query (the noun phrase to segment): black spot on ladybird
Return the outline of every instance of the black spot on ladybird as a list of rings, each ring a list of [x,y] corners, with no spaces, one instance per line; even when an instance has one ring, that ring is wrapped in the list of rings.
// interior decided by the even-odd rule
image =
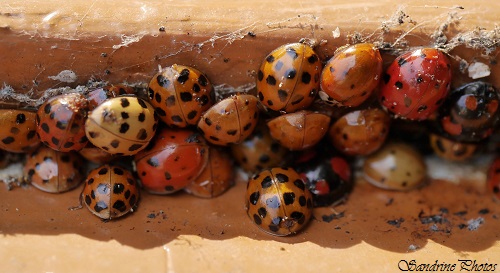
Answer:
[[[307,58],[307,59],[310,64],[313,64],[319,60],[318,56],[315,54],[312,55]]]
[[[167,88],[170,84],[170,80],[166,77],[161,74],[159,75],[158,75],[156,79],[158,84],[159,85],[164,88]]]
[[[184,102],[188,102],[192,101],[192,94],[189,92],[181,92],[180,95],[180,99]]]
[[[44,106],[44,113],[46,114],[50,114],[51,110],[51,105],[52,104],[48,103]]]
[[[267,212],[266,208],[262,207],[261,206],[258,210],[258,213],[261,218],[265,218],[267,214]]]
[[[45,133],[49,133],[50,129],[47,123],[43,123],[41,124],[41,128]]]
[[[283,194],[283,198],[285,205],[290,205],[294,203],[295,199],[295,193],[291,192],[288,192]]]
[[[301,79],[302,83],[307,84],[309,84],[311,80],[311,74],[310,74],[307,72],[303,72],[302,75]]]
[[[273,77],[275,76],[269,75],[268,76],[266,79],[267,84],[272,85],[272,86],[276,85],[276,79]]]
[[[125,204],[122,200],[118,200],[114,202],[113,207],[115,209],[121,212],[127,211],[126,210],[127,208]]]
[[[299,202],[300,206],[304,207],[306,204],[306,200],[305,196],[300,196],[299,198]]]
[[[278,181],[278,182],[283,183],[285,183],[289,181],[289,177],[286,175],[281,173],[277,173],[275,176]]]
[[[113,186],[113,193],[116,194],[120,194],[125,190],[125,186],[123,184],[119,183],[115,183]]]
[[[26,121],[26,117],[25,114],[21,113],[16,116],[16,121],[15,119],[16,124],[22,124]]]
[[[204,87],[208,85],[208,80],[206,76],[202,74],[203,75],[200,75],[198,79],[198,83],[202,86],[204,86]]]
[[[303,181],[299,179],[297,179],[293,182],[295,186],[296,186],[303,191],[305,190],[305,186]]]
[[[260,197],[260,193],[257,191],[255,192],[254,192],[250,195],[249,200],[252,205],[256,205]]]
[[[173,115],[172,114],[171,119],[173,122],[177,122],[178,123],[183,122],[183,120],[181,116],[177,115]]]
[[[398,90],[403,88],[403,83],[399,81],[396,81],[395,84],[395,86]]]
[[[281,102],[285,102],[288,96],[288,95],[287,91],[280,89],[278,91],[278,96]]]
[[[189,75],[190,73],[189,69],[184,69],[179,73],[179,77],[177,79],[178,82],[182,84],[183,84],[189,79]]]
[[[275,58],[273,55],[270,55],[266,57],[266,61],[269,63],[270,63],[274,62]]]
[[[166,116],[166,112],[162,109],[160,107],[156,107],[155,110],[155,111],[158,115],[163,117]]]
[[[252,125],[252,123],[250,122],[246,124],[243,128],[244,131],[246,131],[250,129]]]
[[[257,225],[261,225],[262,223],[262,221],[260,217],[256,214],[254,214],[253,217],[254,221]]]
[[[129,100],[126,98],[121,98],[120,103],[123,108],[125,108],[129,106],[130,104]]]
[[[264,77],[264,75],[262,71],[260,69],[257,74],[258,81],[262,81]]]
[[[128,151],[132,152],[133,151],[137,151],[135,150],[139,149],[144,145],[140,144],[134,144],[130,146],[128,150]]]
[[[3,143],[7,145],[13,143],[15,140],[13,137],[9,136],[7,137],[6,137],[3,139],[2,140]]]
[[[195,110],[190,111],[187,115],[187,118],[190,120],[194,119],[197,115],[198,112]]]
[[[120,127],[119,132],[123,134],[127,132],[129,130],[130,126],[128,123],[122,123]]]
[[[138,121],[140,122],[144,122],[146,117],[145,114],[146,113],[140,113],[138,116]]]
[[[269,176],[266,176],[266,177],[262,179],[261,183],[261,187],[264,189],[271,187],[273,183],[272,180],[273,179]]]
[[[113,148],[117,148],[119,146],[120,142],[119,140],[115,139],[113,141],[112,140],[110,144]]]

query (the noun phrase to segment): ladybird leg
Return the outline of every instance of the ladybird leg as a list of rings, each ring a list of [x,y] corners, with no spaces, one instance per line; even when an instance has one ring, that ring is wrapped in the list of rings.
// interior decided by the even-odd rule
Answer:
[[[83,207],[83,198],[82,194],[84,189],[83,188],[79,196],[79,205],[77,206],[69,207],[68,210],[72,211],[82,209]]]

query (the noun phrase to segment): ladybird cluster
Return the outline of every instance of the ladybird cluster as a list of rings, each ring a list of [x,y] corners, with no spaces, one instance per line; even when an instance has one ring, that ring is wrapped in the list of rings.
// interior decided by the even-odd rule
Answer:
[[[434,48],[422,48],[399,55],[384,71],[380,50],[368,43],[340,47],[330,59],[323,61],[308,43],[294,43],[281,46],[267,55],[258,69],[255,92],[229,94],[216,101],[213,85],[204,73],[192,67],[177,64],[161,69],[150,81],[145,96],[139,96],[133,88],[123,85],[109,85],[91,89],[84,93],[69,93],[51,97],[36,110],[0,110],[0,152],[27,153],[25,167],[26,181],[42,191],[59,193],[71,190],[84,183],[80,201],[96,216],[108,220],[122,216],[137,208],[141,189],[153,194],[168,195],[182,190],[196,196],[206,198],[218,197],[234,184],[236,165],[249,175],[244,203],[250,220],[267,233],[279,236],[294,234],[306,226],[311,217],[314,207],[335,205],[345,200],[353,186],[352,161],[362,157],[362,174],[365,180],[377,187],[390,190],[408,190],[421,186],[427,179],[426,166],[422,155],[428,148],[444,159],[458,161],[470,159],[484,141],[492,135],[498,124],[500,99],[497,89],[487,82],[475,81],[451,90],[451,64],[446,54]],[[500,158],[490,168],[488,187],[500,199]],[[93,163],[94,168],[85,171],[85,160]]]

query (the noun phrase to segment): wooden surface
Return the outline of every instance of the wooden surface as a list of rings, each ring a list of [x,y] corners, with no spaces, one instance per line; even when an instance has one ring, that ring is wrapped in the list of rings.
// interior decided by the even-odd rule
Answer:
[[[103,223],[84,210],[68,212],[67,207],[77,205],[78,190],[59,196],[37,192],[34,188],[0,189],[0,244],[0,272],[111,272],[258,272],[272,270],[334,272],[398,272],[398,261],[415,259],[420,263],[458,263],[458,259],[470,259],[482,263],[500,263],[499,224],[499,203],[484,192],[484,179],[475,184],[456,184],[459,178],[453,176],[454,184],[441,181],[417,191],[408,193],[387,192],[365,185],[356,188],[349,202],[337,209],[345,212],[344,217],[327,222],[321,216],[333,214],[329,208],[315,211],[315,221],[299,236],[279,238],[262,234],[244,214],[241,204],[234,203],[243,195],[244,186],[240,184],[216,200],[199,200],[182,194],[174,197],[145,196],[137,213],[118,221]],[[441,45],[453,58],[454,86],[471,79],[460,70],[460,63],[485,62],[493,75],[484,79],[500,86],[499,68],[496,64],[500,3],[496,1],[331,1],[327,0],[309,1],[96,1],[19,1],[5,0],[0,6],[0,80],[17,92],[36,97],[48,88],[81,85],[92,79],[116,82],[147,83],[159,67],[177,63],[194,66],[207,73],[215,85],[241,86],[254,83],[256,72],[263,58],[273,49],[281,44],[306,38],[318,40],[317,52],[325,61],[336,48],[345,44],[366,41],[389,46],[383,53],[386,65],[402,50],[412,47]],[[447,223],[422,223],[422,215],[439,215],[448,208]],[[65,70],[74,71],[78,79],[73,82],[62,82],[54,76]],[[468,221],[481,217],[484,221],[477,230],[467,230]],[[8,98],[3,91],[0,99]]]
[[[441,45],[455,57],[454,66],[458,68],[460,58],[470,63],[476,60],[486,63],[497,74],[499,65],[490,64],[498,52],[493,49],[498,45],[497,12],[500,5],[497,1],[397,1],[366,1],[354,0],[347,3],[339,1],[205,1],[119,1],[89,1],[85,0],[67,1],[17,1],[7,0],[0,7],[0,74],[4,82],[12,86],[16,91],[24,93],[32,89],[42,91],[47,88],[64,86],[69,84],[52,78],[65,69],[74,71],[79,79],[69,85],[85,84],[90,78],[113,82],[147,82],[158,69],[158,65],[165,66],[176,63],[194,66],[207,73],[215,85],[224,84],[238,86],[255,82],[255,72],[263,58],[272,50],[283,43],[298,41],[302,38],[313,39],[321,43],[316,49],[325,61],[339,45],[364,41],[385,45],[391,50],[385,50],[387,63],[394,57],[395,52],[413,47]],[[488,77],[494,84],[500,85],[499,77]],[[463,73],[455,72],[458,82]],[[486,51],[492,49],[493,53],[485,55]]]

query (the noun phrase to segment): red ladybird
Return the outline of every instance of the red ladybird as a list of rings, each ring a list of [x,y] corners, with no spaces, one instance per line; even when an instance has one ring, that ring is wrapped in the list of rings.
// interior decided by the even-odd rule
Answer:
[[[85,121],[87,116],[88,106],[88,101],[81,93],[69,93],[56,96],[50,98],[43,104],[39,108],[36,116],[37,132],[42,143],[55,150],[63,152],[78,151],[84,147],[88,142],[85,132]]]
[[[220,145],[226,145],[232,143],[239,143],[248,137],[253,131],[258,121],[259,114],[258,101],[255,96],[243,94],[237,94],[220,101],[203,114],[198,124],[198,129],[207,141],[213,144]]]
[[[71,190],[79,185],[84,180],[83,171],[83,160],[77,153],[73,152],[66,153],[57,151],[42,145],[35,151],[28,155],[24,168],[24,172],[26,175],[26,181],[42,191],[53,193],[59,193]]]
[[[234,168],[232,159],[227,152],[217,147],[212,146],[209,150],[209,157],[208,162],[202,173],[183,190],[195,196],[205,198],[213,198],[222,194],[234,184]]]
[[[183,129],[177,129],[165,128],[160,131],[148,147],[136,154],[134,160],[137,172],[146,190],[152,193],[159,194],[168,194],[183,189],[201,174],[208,162],[208,147],[205,141],[199,134],[189,130]]]
[[[500,157],[496,157],[490,166],[488,170],[487,179],[487,187],[490,192],[492,192],[497,199],[500,200]]]
[[[123,95],[130,95],[135,94],[135,90],[131,87],[126,85],[120,84],[114,85],[107,85],[103,87],[90,90],[86,96],[89,102],[89,111],[91,111],[108,99]]]
[[[423,48],[398,56],[388,68],[383,77],[379,97],[382,106],[399,118],[414,120],[424,120],[429,118],[439,107],[444,101],[450,89],[451,75],[451,66],[448,57],[442,52],[436,49],[430,48]]]
[[[319,80],[322,67],[322,63],[318,56],[311,47],[303,43],[293,43],[281,46],[273,51],[266,57],[259,70],[257,76],[257,87],[258,97],[262,104],[272,110],[290,113],[308,107],[312,103],[315,98],[319,88]]]
[[[213,87],[205,74],[195,68],[181,65],[174,64],[174,65],[164,68],[152,78],[149,84],[149,96],[150,102],[155,108],[156,112],[162,121],[171,126],[179,127],[183,128],[189,125],[197,125],[201,115],[211,107],[213,103]]]
[[[457,141],[466,141],[477,142],[491,135],[498,123],[500,118],[500,98],[498,90],[488,83],[479,81],[466,84],[454,90],[453,91],[440,109],[438,117],[438,127],[445,136]]]
[[[325,66],[322,72],[320,80],[321,91],[319,93],[319,97],[328,103],[351,107],[359,105],[369,98],[372,93],[379,83],[382,72],[382,58],[378,49],[377,50],[373,44],[365,43],[353,45],[339,48]]]

